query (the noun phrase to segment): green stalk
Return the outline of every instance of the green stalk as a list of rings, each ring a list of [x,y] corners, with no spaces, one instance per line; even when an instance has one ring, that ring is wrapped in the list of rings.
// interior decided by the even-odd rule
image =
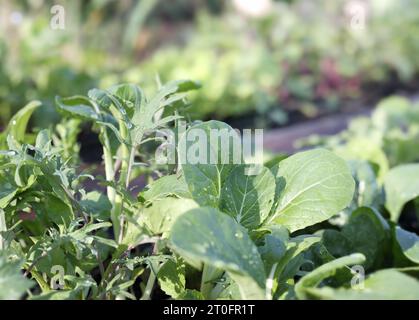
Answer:
[[[43,278],[39,273],[33,270],[31,272],[32,277],[33,277],[40,287],[42,291],[42,293],[45,293],[51,291],[51,289],[49,285]]]
[[[121,226],[120,216],[121,216],[123,209],[123,197],[119,194],[115,194],[112,212],[111,213],[111,219],[113,224],[114,232],[114,236],[116,241],[120,242]],[[123,144],[121,146],[121,168],[119,182],[120,185],[126,181],[128,176],[129,160],[130,155],[130,151],[127,145]],[[121,138],[127,141],[128,135],[128,131],[123,121],[121,119],[119,122]]]
[[[103,147],[103,151],[105,167],[105,171],[106,179],[108,182],[113,180],[115,176],[113,160],[111,145],[108,133],[106,128],[101,126],[100,129],[100,136]],[[107,190],[107,194],[109,199],[112,204],[115,199],[116,190],[108,185]],[[100,110],[97,104],[93,102],[93,106],[97,114],[100,115]]]
[[[132,143],[130,137],[129,132],[122,119],[119,121],[121,138],[127,141],[132,145],[121,144],[121,168],[119,180],[119,186],[125,186],[128,190],[131,179],[132,169],[134,163],[136,149],[136,145]],[[111,215],[114,226],[114,232],[115,238],[119,243],[122,241],[124,220],[122,213],[123,213],[123,199],[118,193],[115,196],[114,206]]]
[[[142,300],[150,300],[152,291],[154,287],[156,280],[156,276],[153,270],[151,268],[150,273],[144,293],[141,299]]]
[[[212,267],[207,264],[205,264],[203,270],[201,281],[201,285],[200,290],[203,295],[206,299],[210,299],[212,291],[214,287],[214,281],[218,279],[222,276],[223,272],[223,271],[217,268]]]
[[[5,248],[5,240],[2,235],[1,232],[5,232],[7,231],[7,227],[6,224],[4,211],[1,208],[0,211],[0,250],[4,250]]]
[[[101,134],[103,139],[103,150],[105,167],[105,171],[106,179],[108,182],[113,181],[115,176],[113,158],[111,150],[111,148],[109,136],[106,128],[102,128],[101,131],[102,130]],[[109,186],[107,188],[107,194],[109,199],[111,203],[114,203],[115,199],[116,192],[114,188]]]

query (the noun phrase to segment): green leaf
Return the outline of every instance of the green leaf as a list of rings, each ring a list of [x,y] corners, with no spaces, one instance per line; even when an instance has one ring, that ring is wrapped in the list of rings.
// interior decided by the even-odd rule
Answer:
[[[372,274],[361,284],[360,288],[353,289],[341,288],[334,289],[330,287],[316,288],[307,288],[305,297],[309,296],[316,299],[341,300],[417,300],[419,296],[419,282],[414,278],[392,269],[378,271]]]
[[[198,204],[194,201],[190,199],[184,199],[164,198],[166,199],[157,200],[153,202],[152,206],[146,208],[142,211],[141,216],[145,224],[150,230],[154,235],[161,235],[162,233],[165,238],[170,232],[171,228],[177,217],[191,209],[197,208]]]
[[[407,164],[405,165],[401,165],[391,169],[385,177],[384,185],[386,196],[386,208],[390,211],[392,221],[397,222],[404,206],[407,202],[412,200],[419,196],[419,164]]]
[[[20,299],[25,292],[32,287],[33,283],[22,275],[21,270],[21,261],[8,261],[6,256],[4,252],[0,252],[0,300],[13,300]]]
[[[49,222],[53,222],[58,225],[62,225],[63,224],[68,225],[74,219],[74,215],[71,208],[67,204],[57,197],[51,194],[45,194],[46,196],[42,203],[43,209],[41,214],[46,216]]]
[[[46,129],[44,129],[39,132],[36,139],[35,148],[36,148],[45,152],[49,150],[51,145],[51,140],[50,131]]]
[[[329,252],[336,257],[340,257],[346,255],[357,252],[363,254],[366,258],[365,269],[376,268],[380,267],[384,261],[386,253],[390,247],[390,228],[388,224],[376,210],[366,207],[361,207],[353,212],[347,224],[345,224],[341,232],[334,230],[326,230],[323,234],[322,241]]]
[[[409,232],[397,226],[394,229],[394,233],[395,243],[397,247],[397,251],[403,254],[404,257],[408,259],[415,264],[419,264],[419,237],[414,233]]]
[[[362,254],[356,253],[348,256],[342,257],[325,264],[317,268],[303,277],[299,280],[295,287],[295,293],[299,299],[305,299],[309,298],[311,291],[310,289],[316,287],[325,279],[335,275],[338,270],[349,266],[363,263],[365,261],[365,257]]]
[[[257,227],[266,219],[270,212],[273,203],[275,192],[275,179],[271,171],[264,166],[258,175],[246,175],[246,166],[242,165],[234,169],[228,177],[224,184],[221,195],[220,206],[221,210],[229,214],[238,222],[249,229],[253,229]]]
[[[112,101],[108,96],[108,95],[107,91],[95,88],[88,91],[88,97],[99,106],[104,109],[107,110],[112,105]]]
[[[129,108],[140,108],[143,98],[143,93],[137,85],[133,84],[120,84],[111,87],[108,91],[112,94],[116,96],[121,101],[123,106],[127,106]]]
[[[0,208],[0,252],[6,248],[7,246],[7,242],[6,244],[8,234],[10,234],[7,230],[6,220],[5,219],[5,215],[4,211]]]
[[[168,295],[175,299],[184,293],[186,280],[185,279],[185,264],[180,262],[169,259],[161,266],[157,274],[158,281],[161,289]]]
[[[264,245],[259,247],[259,253],[260,253],[267,272],[269,272],[272,266],[283,258],[286,252],[287,246],[286,247],[287,242],[285,239],[269,234],[264,237]]]
[[[85,211],[96,219],[105,220],[109,219],[110,215],[110,210],[113,208],[107,196],[97,191],[93,191],[83,195],[83,196],[80,202],[81,206],[85,209]]]
[[[335,257],[342,257],[351,253],[353,246],[350,239],[345,236],[342,232],[333,229],[324,230],[322,234],[322,242],[327,250],[331,254]]]
[[[193,198],[202,206],[207,206],[218,207],[221,194],[222,186],[229,175],[235,166],[234,162],[241,163],[241,142],[237,133],[229,126],[223,122],[215,121],[208,121],[189,128],[181,139],[179,145],[179,157],[186,183]],[[211,132],[213,132],[213,138],[211,138]],[[237,151],[238,146],[240,147]]]
[[[383,132],[388,131],[395,127],[398,128],[405,127],[410,123],[405,123],[412,120],[412,117],[410,117],[413,107],[411,103],[407,98],[399,96],[393,96],[382,100],[376,107],[371,117],[371,121],[375,127],[379,129]]]
[[[196,290],[186,289],[182,294],[177,297],[178,300],[205,300],[203,295],[198,291]]]
[[[79,118],[83,120],[92,120],[94,121],[99,120],[99,115],[94,109],[90,100],[85,97],[81,96],[75,96],[66,98],[62,98],[57,96],[55,99],[56,104],[59,111],[66,115]]]
[[[377,173],[378,181],[382,183],[385,175],[386,175],[389,169],[389,164],[386,155],[379,144],[379,142],[371,141],[371,138],[363,137],[355,137],[348,141],[348,143],[342,146],[340,146],[334,149],[337,155],[341,157],[346,160],[361,160],[368,161],[378,166]]]
[[[145,191],[141,192],[140,196],[148,202],[153,202],[153,201],[165,198],[169,196],[175,196],[181,198],[190,198],[191,196],[185,181],[183,177],[174,174],[162,177],[148,185]]]
[[[5,131],[5,135],[12,135],[15,140],[21,143],[24,142],[28,123],[34,111],[38,109],[42,104],[38,101],[32,101],[24,107],[17,112],[10,121],[8,126]]]
[[[365,206],[378,207],[382,203],[383,199],[382,188],[378,183],[377,178],[373,169],[369,162],[360,160],[352,160],[348,162],[354,178],[356,183],[356,188],[353,200],[351,206],[351,212],[358,207]]]
[[[77,300],[77,296],[76,296],[78,292],[74,290],[51,290],[51,291],[44,293],[40,295],[33,296],[29,299],[32,300],[61,300],[59,301],[66,300]]]
[[[178,81],[173,81],[166,84],[161,88],[154,97],[141,108],[136,108],[132,116],[131,120],[134,127],[130,130],[131,140],[139,145],[143,136],[147,131],[149,132],[157,129],[164,121],[164,119],[160,119],[159,112],[163,112],[166,107],[183,98],[183,96],[175,95],[178,93],[195,89],[194,82],[187,80],[182,80]]]
[[[172,248],[184,258],[186,262],[196,267],[200,267],[202,263],[218,269],[225,270],[238,285],[241,293],[243,299],[261,299],[265,296],[263,290],[265,286],[265,273],[262,261],[256,247],[249,237],[245,229],[241,226],[229,216],[213,208],[204,207],[190,210],[178,218],[173,227],[170,239]]]
[[[12,179],[8,179],[9,175],[7,175],[2,172],[0,175],[0,208],[5,208],[14,197],[18,191],[20,189],[19,188]]]
[[[299,270],[301,265],[304,261],[302,254],[320,241],[320,237],[316,236],[299,236],[288,240],[286,247],[286,251],[284,255],[277,262],[276,268],[274,271],[274,278],[277,282],[276,288],[275,285],[273,288],[276,293],[275,296],[279,294],[283,293],[283,291],[288,289],[286,282],[290,279],[294,278],[296,274]]]
[[[347,164],[340,158],[329,151],[321,149],[316,149],[310,151],[300,152],[280,162],[274,173],[277,178],[282,178],[285,185],[280,195],[277,208],[275,213],[269,220],[274,223],[280,224],[285,226],[292,232],[323,221],[330,218],[349,205],[352,199],[354,192],[355,184]]]
[[[383,218],[380,213],[374,209],[365,207],[361,207],[353,212],[348,223],[344,227],[342,231],[343,235],[350,240],[353,248],[351,253],[356,252],[362,253],[366,258],[364,265],[367,270],[370,267],[380,267],[384,261],[385,255],[389,247],[390,233],[389,235],[390,229],[388,223]]]

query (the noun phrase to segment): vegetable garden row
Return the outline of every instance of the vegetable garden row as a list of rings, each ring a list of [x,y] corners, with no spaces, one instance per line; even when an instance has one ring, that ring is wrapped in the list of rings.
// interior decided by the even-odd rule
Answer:
[[[218,121],[189,121],[187,131],[182,135],[175,135],[174,164],[164,165],[156,161],[155,152],[163,141],[157,133],[169,129],[174,131],[188,117],[188,93],[198,88],[198,83],[184,80],[168,82],[147,98],[140,87],[130,84],[115,85],[106,90],[91,89],[86,96],[56,97],[55,106],[63,118],[58,124],[48,129],[33,131],[28,126],[29,118],[41,105],[35,100],[16,113],[0,138],[0,298],[5,299],[292,299],[419,299],[419,203],[416,199],[419,195],[419,106],[401,97],[392,97],[381,102],[371,116],[354,120],[344,132],[332,137],[311,137],[300,143],[311,148],[291,155],[279,155],[271,158],[253,175],[249,174],[249,163],[223,163],[219,150],[225,141],[205,139],[202,148],[217,152],[217,160],[198,162],[180,161],[182,147],[194,148],[198,142],[184,138],[193,130],[200,129],[208,138],[212,129],[227,131],[232,146],[240,137],[228,124]],[[99,136],[103,151],[104,176],[92,176],[89,168],[82,170],[77,137],[83,125],[89,125]],[[133,190],[135,178],[144,176],[149,184],[139,192]],[[107,191],[86,191],[86,182],[93,179]]]
[[[191,94],[190,117],[200,120],[228,120],[243,119],[258,127],[275,127],[306,118],[311,118],[352,108],[354,99],[370,103],[399,89],[416,90],[419,66],[416,40],[419,22],[419,6],[416,0],[375,0],[361,1],[366,3],[364,27],[351,28],[352,15],[346,4],[354,1],[306,0],[272,1],[270,11],[257,19],[243,15],[234,8],[231,1],[215,0],[174,0],[169,3],[157,0],[115,2],[111,1],[86,1],[76,0],[66,3],[66,29],[57,31],[49,27],[51,16],[49,9],[55,2],[51,0],[18,1],[2,4],[5,12],[22,12],[22,17],[11,26],[5,28],[0,23],[0,59],[5,62],[0,66],[0,126],[4,126],[13,114],[29,101],[35,99],[43,101],[42,111],[35,112],[33,123],[44,126],[57,119],[53,104],[54,95],[65,96],[85,92],[92,87],[106,88],[116,83],[126,82],[139,83],[149,95],[153,94],[156,73],[163,83],[175,79],[192,79],[200,81],[204,88]],[[190,17],[187,23],[182,23],[184,16]]]

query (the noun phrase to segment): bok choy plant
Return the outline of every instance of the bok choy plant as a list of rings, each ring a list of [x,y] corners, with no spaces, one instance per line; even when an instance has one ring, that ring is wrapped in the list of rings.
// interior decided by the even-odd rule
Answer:
[[[0,181],[0,299],[11,299],[312,299],[419,299],[418,265],[419,261],[419,236],[398,226],[395,219],[388,219],[387,210],[401,212],[406,202],[419,195],[412,189],[402,202],[397,202],[389,189],[393,182],[382,183],[366,161],[346,161],[334,152],[320,148],[301,152],[266,163],[254,173],[240,152],[236,162],[233,146],[242,144],[241,136],[225,122],[213,121],[188,123],[185,132],[176,132],[187,106],[187,92],[198,88],[199,84],[192,81],[175,81],[164,84],[150,100],[135,84],[121,84],[105,90],[92,88],[86,96],[56,97],[56,104],[64,119],[56,128],[30,133],[27,129],[29,118],[40,103],[31,103],[16,115],[1,136]],[[103,175],[92,176],[81,169],[76,138],[82,124],[89,124],[98,133],[103,150]],[[171,143],[174,163],[159,163],[153,153],[160,143],[169,144],[160,133],[166,130],[175,133]],[[138,178],[145,175],[149,183],[138,192],[133,187],[140,187]],[[91,190],[85,186],[93,179],[101,187]],[[221,135],[212,136],[213,130],[226,133],[228,138]],[[413,176],[417,170],[410,166],[408,173]],[[414,188],[411,184],[405,184],[402,189]]]

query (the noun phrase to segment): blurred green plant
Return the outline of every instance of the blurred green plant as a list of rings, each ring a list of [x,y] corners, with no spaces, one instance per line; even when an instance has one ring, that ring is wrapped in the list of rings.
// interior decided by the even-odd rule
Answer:
[[[73,1],[64,8],[70,12],[66,30],[60,32],[49,29],[50,9],[53,0],[7,2],[2,9],[14,19],[1,23],[0,50],[0,122],[4,126],[13,113],[35,97],[43,102],[43,106],[34,118],[34,122],[42,126],[58,119],[52,107],[53,97],[57,94],[65,96],[86,91],[93,86],[106,87],[118,81],[141,82],[146,91],[153,92],[154,73],[164,81],[176,78],[192,78],[201,81],[204,89],[192,94],[189,117],[200,119],[248,116],[259,126],[285,124],[289,119],[289,114],[296,112],[308,118],[344,108],[348,100],[369,97],[377,98],[391,90],[408,85],[417,78],[419,66],[419,46],[415,38],[419,30],[419,4],[415,0],[389,1],[370,0],[365,7],[365,27],[351,28],[353,14],[348,8],[348,1],[316,0],[274,1],[267,13],[258,17],[245,15],[228,2],[220,0],[206,0],[194,1],[178,0],[163,4],[159,0],[135,1]]]
[[[295,109],[307,117],[314,116],[341,108],[345,101],[363,97],[379,98],[388,89],[406,86],[417,76],[419,67],[418,53],[419,49],[414,38],[418,31],[419,19],[419,4],[413,1],[370,1],[365,10],[365,26],[358,28],[352,26],[352,14],[347,7],[348,1],[311,1],[299,0],[290,2],[276,1],[267,15],[257,18],[248,18],[229,7],[221,16],[215,17],[202,12],[198,16],[194,29],[187,31],[179,43],[165,45],[136,68],[131,68],[121,77],[133,81],[141,81],[147,87],[154,80],[146,77],[156,72],[164,80],[180,77],[190,77],[201,81],[204,88],[192,97],[191,116],[198,118],[223,118],[256,113],[256,117],[263,118],[266,124],[281,124],[287,122],[287,114]]]
[[[352,157],[361,157],[373,163],[381,170],[381,174],[385,174],[389,168],[402,164],[419,161],[419,103],[410,101],[406,98],[399,96],[393,96],[381,101],[372,113],[371,117],[364,116],[353,119],[349,124],[348,129],[336,135],[328,137],[314,136],[300,141],[298,146],[311,145],[319,145],[326,146],[335,150],[340,154],[347,158]]]
[[[242,32],[243,25],[230,29],[227,22],[220,21],[203,13],[199,18],[199,30],[194,32],[185,47],[178,47],[174,46],[158,51],[149,59],[135,68],[131,68],[122,76],[129,81],[140,81],[149,85],[155,82],[149,76],[157,73],[163,82],[173,78],[183,78],[188,77],[201,80],[204,88],[191,96],[191,108],[187,110],[189,115],[195,119],[211,116],[220,119],[240,115],[255,109],[262,113],[267,111],[275,101],[275,86],[281,81],[281,73],[272,56],[261,40],[253,39],[248,33],[238,37],[237,34]]]

